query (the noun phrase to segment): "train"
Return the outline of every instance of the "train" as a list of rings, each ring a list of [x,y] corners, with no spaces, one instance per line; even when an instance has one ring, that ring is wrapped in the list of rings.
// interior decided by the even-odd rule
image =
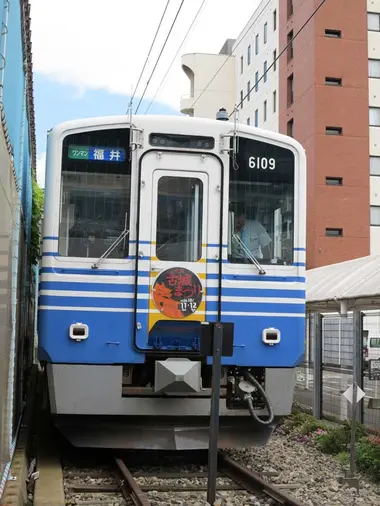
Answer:
[[[176,450],[208,448],[212,386],[212,345],[215,328],[222,329],[222,349],[219,404],[219,448],[266,445],[280,419],[291,413],[295,384],[295,373],[304,356],[305,328],[306,157],[303,147],[291,137],[234,121],[180,116],[119,115],[66,121],[52,128],[47,135],[46,178],[38,309],[38,358],[46,374],[49,409],[56,428],[75,446],[129,449],[134,448]]]

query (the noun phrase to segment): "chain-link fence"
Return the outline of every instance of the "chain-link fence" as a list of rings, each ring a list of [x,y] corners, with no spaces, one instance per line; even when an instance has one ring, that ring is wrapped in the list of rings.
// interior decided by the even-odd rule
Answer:
[[[368,359],[380,359],[380,311],[363,312],[361,329],[360,346],[355,346],[355,336],[353,316],[341,317],[337,315],[324,315],[321,320],[321,332],[320,341],[321,349],[316,346],[315,326],[314,315],[309,315],[307,321],[305,356],[304,363],[297,370],[296,380],[295,401],[318,416],[335,420],[345,420],[351,418],[351,405],[343,394],[356,379],[358,386],[364,391],[365,396],[358,406],[358,417],[369,429],[380,430],[380,380],[370,380],[368,372]],[[319,350],[321,360],[315,360],[315,350]],[[357,351],[361,349],[361,356],[356,357]],[[319,363],[319,369],[315,370]],[[358,372],[354,375],[357,368]]]

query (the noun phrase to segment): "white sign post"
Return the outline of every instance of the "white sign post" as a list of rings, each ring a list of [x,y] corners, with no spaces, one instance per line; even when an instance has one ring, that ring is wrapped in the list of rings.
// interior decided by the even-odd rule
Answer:
[[[356,423],[357,403],[365,396],[365,392],[358,386],[355,380],[354,383],[350,386],[347,389],[342,395],[351,403],[352,407],[351,433],[350,454],[350,473],[349,477],[350,479],[354,478],[355,473],[356,469]]]

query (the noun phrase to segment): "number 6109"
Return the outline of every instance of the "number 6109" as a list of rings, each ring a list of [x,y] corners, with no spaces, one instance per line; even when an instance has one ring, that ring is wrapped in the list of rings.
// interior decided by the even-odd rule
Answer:
[[[269,170],[274,170],[275,168],[276,163],[274,158],[256,157],[249,157],[249,168],[255,168],[265,170],[269,168]]]

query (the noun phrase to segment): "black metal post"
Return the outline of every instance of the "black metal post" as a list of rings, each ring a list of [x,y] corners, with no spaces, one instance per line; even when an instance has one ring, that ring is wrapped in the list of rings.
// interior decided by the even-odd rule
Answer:
[[[352,412],[351,423],[351,430],[350,453],[350,468],[349,477],[352,478],[355,476],[356,468],[356,432],[357,410],[357,383],[354,378],[353,386],[352,405],[352,409],[351,414]]]
[[[314,313],[314,344],[313,342],[314,349],[314,369],[313,373],[314,377],[313,386],[313,414],[315,418],[320,419],[322,418],[322,373],[323,363],[322,324],[322,315],[319,313]]]
[[[213,331],[213,355],[212,378],[212,390],[211,399],[210,422],[209,441],[208,464],[208,480],[207,501],[212,505],[214,504],[216,496],[217,463],[218,459],[218,446],[219,424],[219,407],[220,393],[221,371],[222,346],[223,340],[223,325],[220,323],[215,323]]]

